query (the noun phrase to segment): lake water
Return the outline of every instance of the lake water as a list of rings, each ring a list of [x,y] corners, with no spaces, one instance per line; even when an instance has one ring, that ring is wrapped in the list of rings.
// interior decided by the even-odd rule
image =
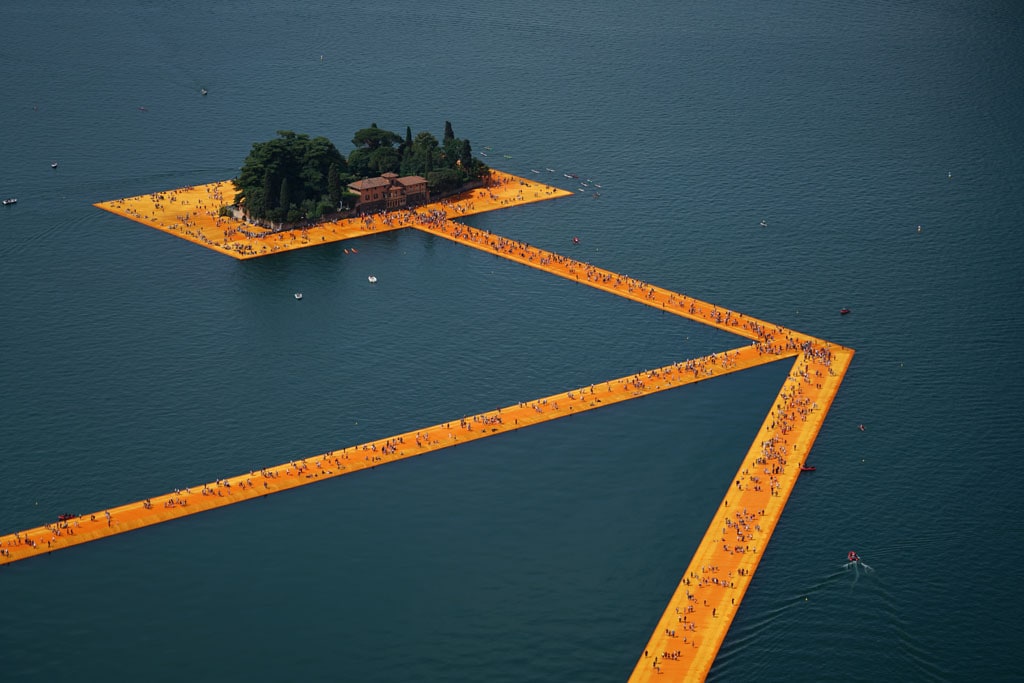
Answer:
[[[602,184],[599,192],[472,217],[469,223],[857,349],[856,357],[810,457],[818,470],[798,484],[708,680],[1014,680],[1017,670],[1021,503],[1014,484],[1024,391],[1017,351],[1024,275],[1024,127],[1022,9],[1014,2],[755,2],[424,3],[100,2],[6,7],[0,43],[5,74],[0,194],[20,201],[0,211],[0,443],[3,447],[0,532],[36,526],[64,511],[86,512],[743,344],[742,340],[411,230],[363,238],[352,255],[339,244],[242,263],[98,210],[92,202],[233,177],[252,144],[285,129],[329,137],[347,154],[353,131],[369,125],[441,135],[446,120],[497,168],[577,190],[564,172]],[[786,364],[773,365],[12,565],[0,571],[0,646],[3,680],[136,680],[625,681],[785,375]],[[840,567],[854,548],[876,572],[858,578]]]

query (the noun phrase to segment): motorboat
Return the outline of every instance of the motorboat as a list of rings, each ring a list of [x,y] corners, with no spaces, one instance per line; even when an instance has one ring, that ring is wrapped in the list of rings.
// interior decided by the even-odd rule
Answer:
[[[9,206],[17,203],[17,198],[9,198],[2,200],[2,204],[5,206]]]
[[[848,562],[859,562],[860,558],[856,551],[852,550],[848,552]]]
[[[578,245],[580,242],[580,241],[577,235],[572,238],[572,242],[574,245]]]
[[[767,221],[763,219],[760,222],[760,227],[764,228],[768,226]]]
[[[376,283],[378,280],[376,276],[372,275],[368,276],[368,281],[371,283]]]
[[[58,167],[58,163],[55,161],[50,165],[52,169],[57,169]]]
[[[852,309],[846,308],[845,307],[840,309],[840,314],[842,315],[846,315],[850,313]]]
[[[208,90],[206,88],[202,88],[201,91],[200,90],[202,96],[206,96],[208,94]]]
[[[297,292],[293,295],[296,300],[300,300],[303,298],[303,294],[301,292]]]

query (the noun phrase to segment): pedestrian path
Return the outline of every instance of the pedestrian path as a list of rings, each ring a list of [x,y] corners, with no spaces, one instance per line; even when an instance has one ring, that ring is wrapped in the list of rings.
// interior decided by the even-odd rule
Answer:
[[[377,440],[351,446],[167,493],[0,537],[0,564],[5,564],[198,513],[337,477],[541,423],[573,415],[771,362],[779,359],[758,353],[752,346],[744,347],[595,384]]]
[[[238,258],[249,258],[354,237],[379,230],[414,228],[746,338],[750,343],[735,349],[609,380],[600,380],[583,387],[378,440],[350,446],[123,505],[0,536],[0,565],[370,468],[772,362],[792,359],[793,365],[770,410],[630,676],[631,683],[650,680],[703,681],[711,667],[852,360],[853,350],[578,260],[468,226],[454,220],[465,215],[572,194],[506,174],[498,174],[490,186],[434,204],[283,236],[246,236],[220,222],[202,197],[216,203],[230,188],[222,184],[181,189],[172,203],[167,192],[105,203],[102,208],[164,230]],[[168,223],[184,205],[186,225]]]
[[[650,681],[702,681],[706,678],[801,472],[800,466],[806,459],[854,353],[849,349],[834,348],[828,364],[810,354],[800,354],[737,472],[629,679],[631,683]]]
[[[331,243],[355,239],[374,232],[383,232],[405,228],[408,224],[405,218],[410,212],[406,209],[328,221],[286,230],[274,230],[250,224],[232,216],[221,215],[221,208],[233,202],[237,189],[231,179],[95,203],[96,207],[236,259],[245,260]],[[486,184],[427,206],[436,206],[457,203],[463,216],[574,195],[569,191],[492,169]]]

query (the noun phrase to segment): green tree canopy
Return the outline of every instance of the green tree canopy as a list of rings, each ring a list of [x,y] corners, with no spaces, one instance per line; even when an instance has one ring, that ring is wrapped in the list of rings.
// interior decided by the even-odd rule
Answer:
[[[392,147],[402,141],[402,138],[396,133],[378,128],[376,123],[372,123],[371,127],[362,129],[356,132],[352,140],[352,144],[357,148],[364,147],[372,151],[382,147]]]
[[[307,135],[286,131],[278,131],[278,137],[270,141],[254,144],[235,181],[238,191],[234,202],[243,204],[249,217],[279,222],[294,217],[320,218],[319,209],[324,202],[331,202],[329,182],[330,171],[333,166],[339,177],[348,171],[347,161],[326,137],[311,138]],[[313,207],[312,215],[302,207]]]
[[[275,222],[294,222],[304,219],[316,219],[336,209],[340,203],[350,207],[353,196],[345,187],[350,181],[393,172],[402,175],[419,175],[426,178],[432,192],[453,190],[470,180],[477,179],[487,172],[487,167],[473,156],[469,141],[455,137],[451,124],[446,120],[443,142],[425,130],[414,137],[410,127],[406,128],[405,137],[378,127],[376,123],[355,132],[352,142],[355,147],[346,159],[326,137],[314,137],[289,131],[278,131],[277,138],[264,142],[254,143],[235,181],[238,188],[234,203],[241,204],[250,218]]]

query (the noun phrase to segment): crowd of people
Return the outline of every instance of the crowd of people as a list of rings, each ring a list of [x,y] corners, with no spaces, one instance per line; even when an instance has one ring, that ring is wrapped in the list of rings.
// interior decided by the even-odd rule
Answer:
[[[193,242],[239,258],[250,258],[354,237],[363,232],[395,229],[477,212],[477,199],[481,199],[482,211],[552,197],[560,191],[556,188],[495,171],[482,188],[417,208],[403,208],[314,223],[308,221],[284,229],[244,221],[237,210],[222,216],[222,209],[233,201],[224,195],[235,187],[229,182],[187,187],[101,203],[101,207],[147,225],[173,233]],[[526,191],[532,191],[532,199],[526,199]]]
[[[759,357],[798,357],[759,436],[721,506],[722,533],[708,552],[718,560],[690,570],[683,580],[687,587],[685,603],[673,605],[675,622],[656,632],[653,640],[663,644],[654,666],[680,659],[682,650],[668,644],[682,632],[684,641],[696,648],[702,629],[724,609],[735,610],[737,581],[749,580],[766,538],[761,521],[778,516],[799,469],[800,446],[811,442],[816,430],[802,428],[822,415],[818,396],[830,396],[835,350],[826,342],[676,293],[643,281],[456,222],[451,218],[476,210],[472,197],[463,197],[413,209],[403,209],[357,218],[360,231],[413,226],[634,300],[744,336],[753,341],[748,347],[683,361],[614,380],[468,417],[424,430],[330,452],[312,459],[313,465],[304,459],[204,485],[198,495],[208,500],[201,506],[188,505],[197,496],[189,488],[158,499],[164,513],[184,514],[281,489],[435,449],[608,403],[608,393],[619,400],[710,377],[738,367],[756,364]],[[215,215],[224,199],[208,188],[209,202],[191,203],[174,192],[151,195],[152,211],[111,203],[121,212],[152,225],[173,204],[177,222],[164,226],[200,241],[211,240],[198,225],[201,219],[223,229],[222,218]],[[94,514],[87,521],[80,517],[6,537],[0,545],[0,557],[10,558],[10,547],[38,548],[44,541],[50,548],[83,524],[103,526]],[[219,246],[236,250],[254,249],[271,250],[289,248],[289,240],[309,241],[308,228],[292,236],[258,232],[232,222]],[[523,180],[502,177],[486,190],[490,203],[521,202],[529,185]],[[117,533],[122,519],[137,513],[125,505],[115,517],[105,510],[106,526]],[[152,501],[133,504],[152,516]],[[540,184],[533,192],[554,191]],[[510,197],[508,184],[520,182]],[[262,477],[261,487],[252,483]]]

